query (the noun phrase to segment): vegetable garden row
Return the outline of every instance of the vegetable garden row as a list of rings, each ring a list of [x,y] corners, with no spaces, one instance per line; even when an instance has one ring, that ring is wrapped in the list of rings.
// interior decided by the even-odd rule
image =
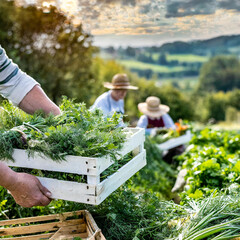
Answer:
[[[0,219],[3,220],[75,211],[86,209],[90,212],[106,238],[112,240],[138,240],[145,239],[154,240],[164,239],[168,240],[229,239],[240,237],[240,202],[239,198],[240,170],[240,134],[235,131],[218,131],[207,128],[200,130],[192,130],[193,137],[186,150],[182,155],[175,157],[171,164],[161,159],[162,151],[157,147],[157,143],[162,142],[163,136],[154,139],[146,137],[145,144],[147,165],[132,177],[97,206],[63,200],[54,200],[46,207],[23,208],[17,205],[5,189],[0,188]],[[30,156],[34,156],[36,152],[41,155],[49,157],[63,165],[67,155],[105,158],[107,155],[112,163],[100,176],[100,181],[107,179],[135,157],[131,151],[122,158],[118,155],[131,133],[116,127],[121,120],[120,116],[104,117],[100,111],[89,112],[83,104],[76,104],[69,100],[64,99],[61,105],[62,115],[55,117],[51,116],[46,118],[40,113],[31,116],[24,113],[8,103],[4,103],[0,109],[0,160],[11,161],[15,148],[26,150]],[[84,174],[63,173],[45,170],[14,167],[16,171],[25,171],[38,176],[74,181],[81,183],[88,183]],[[185,184],[179,192],[171,192],[178,173],[181,169],[186,169]]]

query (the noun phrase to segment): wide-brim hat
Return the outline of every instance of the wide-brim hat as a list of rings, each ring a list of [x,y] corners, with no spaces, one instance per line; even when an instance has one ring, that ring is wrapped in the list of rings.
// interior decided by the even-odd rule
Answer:
[[[109,89],[122,90],[137,90],[138,88],[138,87],[130,85],[129,79],[128,78],[126,74],[117,74],[113,76],[111,84],[110,82],[106,82],[102,85],[105,85],[103,86]]]
[[[170,109],[167,105],[163,105],[158,97],[151,96],[146,99],[146,102],[140,103],[139,102],[138,107],[139,111],[146,115],[150,117],[156,118],[161,116],[167,113]]]

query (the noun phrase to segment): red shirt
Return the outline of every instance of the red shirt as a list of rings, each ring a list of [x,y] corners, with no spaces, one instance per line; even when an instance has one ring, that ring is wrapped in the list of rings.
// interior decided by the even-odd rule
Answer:
[[[148,124],[147,128],[161,127],[165,127],[165,125],[161,116],[159,119],[151,119],[148,117],[147,116],[148,120]]]

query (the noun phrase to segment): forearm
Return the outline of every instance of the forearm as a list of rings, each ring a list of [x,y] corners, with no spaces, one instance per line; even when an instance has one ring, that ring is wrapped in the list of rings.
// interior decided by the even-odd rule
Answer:
[[[10,169],[4,162],[0,162],[0,185],[8,189],[12,187],[10,186],[16,182],[16,177],[17,173]]]
[[[30,114],[33,114],[35,111],[40,110],[44,110],[42,111],[46,114],[50,114],[51,113],[55,115],[59,115],[61,113],[59,107],[50,100],[44,92],[40,86],[37,85],[32,88],[32,89],[23,99],[20,103],[19,106],[22,110]]]

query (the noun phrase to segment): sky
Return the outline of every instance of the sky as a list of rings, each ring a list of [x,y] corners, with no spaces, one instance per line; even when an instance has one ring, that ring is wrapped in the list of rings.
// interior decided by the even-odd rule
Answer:
[[[142,46],[159,46],[167,42],[171,42],[179,40],[187,41],[203,39],[207,39],[223,35],[231,35],[240,34],[240,0],[45,0],[45,5],[49,2],[54,2],[63,11],[75,17],[75,21],[83,23],[83,28],[94,36],[94,44],[101,47],[106,47],[110,46],[119,47],[133,46],[137,47]],[[35,0],[27,0],[33,2]]]

